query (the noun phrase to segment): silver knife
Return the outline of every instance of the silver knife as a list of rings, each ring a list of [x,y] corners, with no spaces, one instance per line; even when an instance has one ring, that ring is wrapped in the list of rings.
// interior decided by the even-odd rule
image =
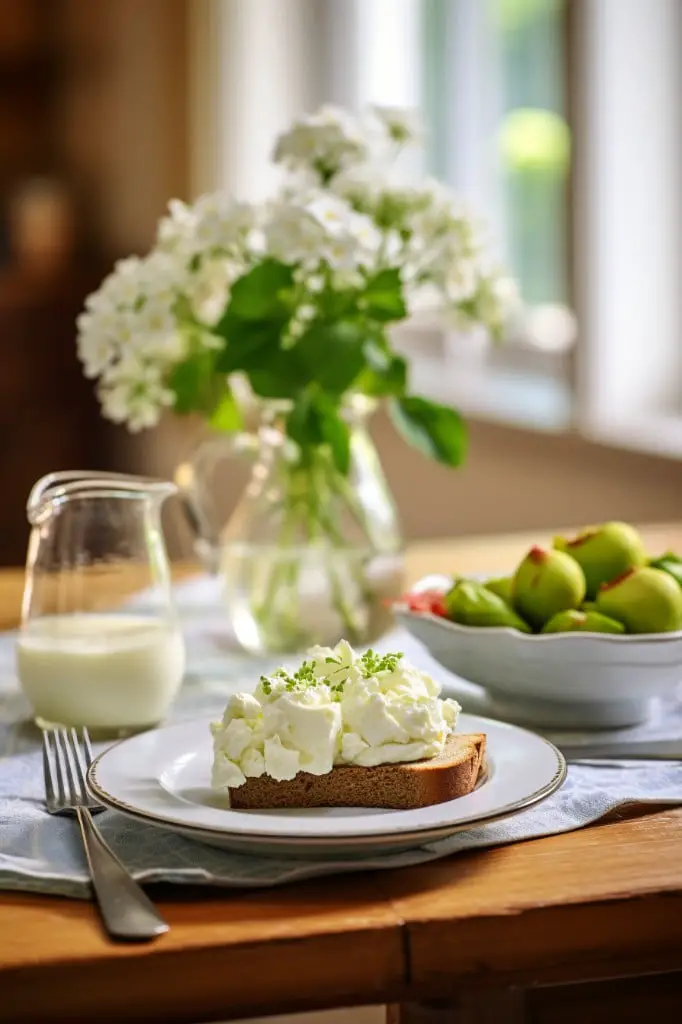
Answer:
[[[676,739],[617,741],[598,741],[581,744],[566,744],[559,742],[555,743],[568,761],[587,760],[621,760],[682,761],[682,738]]]

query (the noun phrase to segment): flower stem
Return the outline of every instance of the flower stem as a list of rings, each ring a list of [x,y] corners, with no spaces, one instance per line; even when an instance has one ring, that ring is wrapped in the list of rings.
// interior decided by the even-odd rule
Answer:
[[[362,640],[364,634],[363,613],[373,599],[365,578],[363,542],[354,547],[347,540],[341,522],[341,514],[346,508],[355,520],[366,545],[368,525],[352,490],[327,458],[316,454],[306,465],[285,463],[280,468],[279,495],[274,507],[279,524],[271,545],[253,556],[265,560],[265,580],[258,599],[252,601],[251,612],[267,646],[294,651],[309,642],[333,642],[332,635],[305,635],[308,615],[303,604],[303,577],[309,556],[315,559],[317,579],[321,573],[326,582],[328,596],[310,599],[328,602],[329,611],[333,610],[347,639],[354,643]]]

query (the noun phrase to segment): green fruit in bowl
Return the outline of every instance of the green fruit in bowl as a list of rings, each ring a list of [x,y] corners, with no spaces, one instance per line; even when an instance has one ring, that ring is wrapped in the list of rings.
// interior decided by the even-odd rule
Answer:
[[[663,555],[659,558],[649,562],[650,567],[659,569],[666,572],[677,581],[680,586],[682,586],[682,559],[671,551]]]
[[[640,634],[676,631],[682,629],[682,590],[677,582],[667,573],[659,569],[646,567],[631,571],[601,587],[597,599],[597,606],[600,613],[622,622],[630,633]]]
[[[500,578],[490,579],[485,581],[485,585],[486,589],[497,595],[508,604],[512,604],[512,577],[502,577]]]
[[[526,633],[532,632],[529,627],[502,598],[487,589],[483,584],[472,581],[460,581],[444,596],[449,619],[463,625],[483,627],[510,627]]]
[[[585,576],[587,597],[591,599],[595,598],[601,585],[614,579],[631,569],[646,566],[647,556],[642,539],[637,530],[629,524],[621,522],[609,522],[599,526],[589,527],[583,530],[574,538],[569,540],[559,537],[554,538],[554,548],[570,555],[581,567]]]
[[[533,626],[539,629],[557,613],[565,610],[578,608],[585,596],[585,580],[582,570],[576,561],[568,555],[556,550],[533,547],[520,564],[513,578],[513,601],[515,609]]]
[[[622,623],[595,611],[573,610],[561,611],[555,615],[546,623],[541,632],[544,634],[570,632],[582,632],[622,634],[626,631]]]

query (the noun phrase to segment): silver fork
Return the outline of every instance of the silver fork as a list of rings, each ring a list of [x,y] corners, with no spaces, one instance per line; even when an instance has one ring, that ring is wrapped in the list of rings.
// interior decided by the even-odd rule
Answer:
[[[43,763],[47,810],[53,814],[74,814],[79,824],[93,886],[102,918],[109,935],[114,938],[132,941],[150,940],[168,931],[169,927],[140,887],[103,839],[92,818],[92,814],[105,809],[89,793],[86,783],[86,774],[93,757],[87,730],[83,730],[82,747],[75,729],[57,729],[43,732]]]

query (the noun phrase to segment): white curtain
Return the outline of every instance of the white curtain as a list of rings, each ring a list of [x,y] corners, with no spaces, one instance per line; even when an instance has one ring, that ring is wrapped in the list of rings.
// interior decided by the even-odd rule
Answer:
[[[256,199],[268,193],[276,179],[276,172],[268,163],[274,137],[297,115],[314,110],[323,101],[357,109],[369,102],[418,108],[420,101],[420,0],[190,0],[191,31],[190,86],[190,137],[192,141],[192,190],[194,194],[223,186],[243,198]]]

